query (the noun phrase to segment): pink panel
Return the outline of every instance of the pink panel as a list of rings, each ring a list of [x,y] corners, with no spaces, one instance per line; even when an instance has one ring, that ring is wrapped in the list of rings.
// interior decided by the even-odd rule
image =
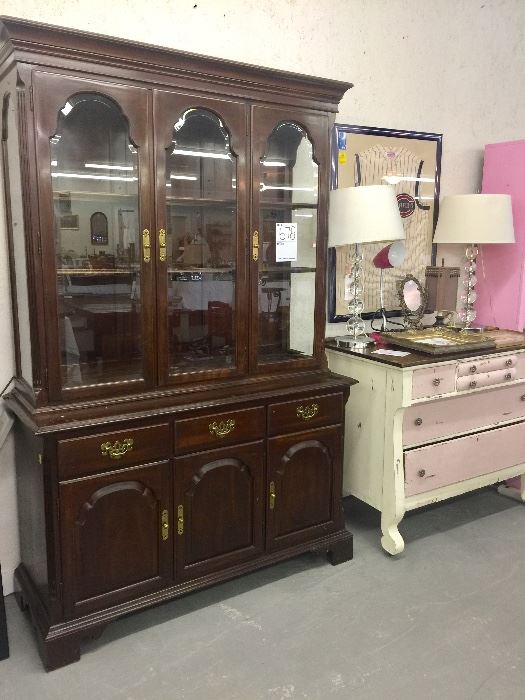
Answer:
[[[413,371],[412,384],[412,399],[436,396],[446,393],[452,393],[455,389],[455,364],[443,365]]]
[[[405,411],[403,419],[403,447],[451,437],[460,433],[477,430],[503,421],[507,422],[525,417],[525,385],[514,385],[474,394],[453,397],[410,407]]]
[[[519,423],[514,425],[487,431],[426,447],[419,448],[405,452],[405,495],[410,496],[428,491],[477,476],[493,472],[525,462],[525,423]]]
[[[525,285],[523,260],[525,251],[525,140],[486,145],[485,152],[482,192],[511,194],[512,202],[516,243],[504,245],[488,244],[481,247],[481,253],[478,259],[477,283],[476,322],[488,325],[495,325],[501,328],[522,331],[525,325]]]

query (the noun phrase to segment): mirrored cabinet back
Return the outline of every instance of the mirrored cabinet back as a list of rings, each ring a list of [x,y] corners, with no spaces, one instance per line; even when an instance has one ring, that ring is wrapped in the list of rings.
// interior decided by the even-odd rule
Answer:
[[[330,132],[339,101],[351,84],[244,65],[3,17],[0,26],[0,81],[2,100],[2,152],[16,352],[16,380],[6,403],[18,419],[15,430],[22,562],[15,573],[19,604],[30,609],[43,662],[49,670],[79,659],[82,639],[98,634],[109,620],[307,551],[327,552],[333,564],[352,558],[352,536],[344,528],[341,497],[344,408],[352,381],[329,374],[324,354],[326,246]]]

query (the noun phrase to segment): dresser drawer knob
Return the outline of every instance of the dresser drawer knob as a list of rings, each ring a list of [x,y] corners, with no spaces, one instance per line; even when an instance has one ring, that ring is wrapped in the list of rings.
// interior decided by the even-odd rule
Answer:
[[[439,378],[435,378],[434,380],[433,378],[432,384],[437,387],[438,386],[440,385],[441,381],[441,379]]]
[[[512,358],[511,360],[510,358],[506,360],[505,365],[508,367],[512,366],[512,361],[513,363]]]
[[[424,477],[426,474],[426,470],[424,469],[419,469],[417,473],[419,477]]]
[[[507,373],[505,376],[505,380],[509,380],[512,379],[512,375],[511,373]]]
[[[469,383],[469,388],[473,389],[476,388],[477,384],[477,382],[478,381],[474,380]]]
[[[418,417],[419,418],[416,418],[414,422],[416,426],[421,426],[423,422],[422,418]]]
[[[521,401],[525,401],[525,394],[521,396]]]
[[[476,373],[477,369],[477,367],[476,365],[472,365],[469,369],[469,370],[471,374]]]

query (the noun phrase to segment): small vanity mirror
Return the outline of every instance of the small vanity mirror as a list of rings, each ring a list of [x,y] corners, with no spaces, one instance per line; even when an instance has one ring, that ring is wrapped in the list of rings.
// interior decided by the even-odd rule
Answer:
[[[418,279],[411,275],[407,275],[398,282],[398,295],[403,316],[405,326],[411,328],[415,328],[419,327],[426,308],[427,294],[425,289]]]

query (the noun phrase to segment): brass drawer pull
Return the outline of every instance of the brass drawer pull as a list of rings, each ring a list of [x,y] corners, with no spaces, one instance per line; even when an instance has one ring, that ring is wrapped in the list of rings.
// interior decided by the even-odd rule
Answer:
[[[184,512],[183,505],[178,505],[177,510],[177,531],[178,535],[182,535],[184,532]]]
[[[276,498],[275,486],[275,482],[271,481],[270,483],[269,492],[269,509],[274,511]]]
[[[421,426],[423,422],[422,418],[418,417],[419,418],[416,418],[414,422],[416,426]]]
[[[149,263],[151,260],[151,248],[150,233],[148,229],[144,229],[142,234],[143,244],[143,259],[145,263]]]
[[[169,515],[168,510],[163,510],[161,516],[161,536],[163,541],[168,540],[169,536]]]
[[[440,385],[441,381],[441,379],[439,378],[435,378],[434,380],[433,378],[432,384],[437,387],[438,386]]]
[[[101,444],[101,455],[108,456],[112,459],[119,459],[128,452],[133,449],[134,441],[132,438],[125,438],[122,442],[117,440],[113,444],[110,442],[106,442]]]
[[[426,473],[426,471],[425,469],[422,469],[418,470],[418,476],[420,477],[424,477]]]
[[[477,381],[474,380],[469,383],[469,388],[474,389],[477,385]]]
[[[470,373],[476,373],[477,369],[477,367],[476,365],[472,365],[469,369]]]
[[[158,233],[159,249],[159,258],[160,262],[165,262],[167,257],[166,246],[166,230],[161,228]]]
[[[209,424],[209,429],[210,433],[214,434],[218,437],[223,437],[232,432],[235,427],[235,419],[228,419],[225,421],[214,421]]]
[[[302,418],[304,420],[309,420],[315,416],[316,416],[319,411],[319,406],[317,403],[313,403],[310,405],[305,407],[301,406],[297,407],[296,412],[298,417]]]

